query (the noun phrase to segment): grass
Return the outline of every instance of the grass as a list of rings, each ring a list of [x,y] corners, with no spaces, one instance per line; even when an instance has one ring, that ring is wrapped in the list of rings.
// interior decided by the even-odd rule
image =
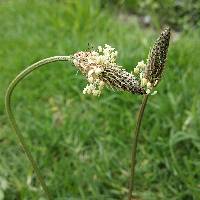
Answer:
[[[39,165],[54,199],[61,200],[67,199],[98,200],[104,199],[113,200],[127,198],[127,192],[130,167],[132,131],[135,125],[135,115],[142,97],[131,95],[131,94],[106,90],[100,98],[85,96],[81,93],[86,83],[80,73],[76,75],[77,70],[71,65],[67,63],[50,64],[50,65],[39,70],[25,80],[17,89],[13,98],[15,113],[19,126],[27,140],[29,146]],[[95,46],[107,43],[117,48],[119,52],[119,62],[129,70],[133,69],[137,62],[147,57],[149,48],[160,32],[149,29],[142,29],[134,18],[124,21],[108,9],[101,10],[98,1],[52,1],[38,1],[12,0],[0,2],[0,45],[0,147],[0,193],[6,200],[23,199],[43,199],[44,195],[40,188],[30,165],[18,144],[5,116],[4,105],[4,96],[6,88],[11,80],[19,72],[27,66],[43,58],[55,55],[68,55],[80,50],[88,49],[88,43]],[[199,159],[200,147],[199,133],[200,129],[200,106],[199,102],[200,94],[199,84],[200,74],[200,63],[199,59],[200,51],[198,47],[200,30],[181,33],[178,40],[171,42],[165,76],[158,88],[158,95],[150,97],[142,125],[137,158],[138,162],[136,168],[136,192],[140,199],[147,200],[165,199],[180,200],[198,200],[200,195],[200,163]],[[7,183],[7,187],[2,187],[3,180]]]

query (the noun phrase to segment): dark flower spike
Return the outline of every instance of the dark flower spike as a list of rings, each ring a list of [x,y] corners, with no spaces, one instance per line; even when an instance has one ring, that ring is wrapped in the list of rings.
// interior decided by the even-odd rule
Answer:
[[[140,82],[142,87],[146,87],[146,92],[148,93],[146,94],[151,93],[152,89],[158,84],[161,79],[166,60],[168,49],[170,37],[170,28],[166,27],[161,33],[159,37],[154,44],[152,49],[150,50],[147,61],[147,64],[144,63],[144,61],[138,62],[138,64],[134,70],[135,74],[139,74],[140,76]]]
[[[166,60],[168,49],[170,37],[170,29],[171,28],[167,27],[161,33],[159,37],[156,41],[153,47],[150,51],[147,61],[147,67],[145,72],[145,76],[150,83],[154,85],[152,86],[156,86],[161,79]]]
[[[140,83],[133,74],[128,72],[116,63],[116,59],[118,52],[116,51],[110,46],[106,44],[103,48],[99,45],[98,50],[94,51],[86,52],[78,52],[73,55],[73,62],[76,67],[80,70],[87,79],[89,83],[83,90],[83,94],[91,94],[95,96],[99,96],[101,94],[102,90],[106,85],[112,88],[115,88],[121,90],[130,92],[134,94],[146,94],[145,90],[140,85]]]

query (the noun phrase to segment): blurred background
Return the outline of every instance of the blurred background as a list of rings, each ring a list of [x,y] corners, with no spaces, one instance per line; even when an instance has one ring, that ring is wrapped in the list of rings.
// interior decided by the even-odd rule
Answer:
[[[22,70],[29,65],[41,59],[56,55],[68,55],[80,50],[86,50],[106,43],[116,48],[119,53],[118,62],[131,72],[139,60],[146,59],[150,48],[159,34],[163,26],[168,25],[172,28],[172,34],[166,68],[164,77],[158,87],[158,95],[150,97],[142,125],[138,149],[138,160],[136,168],[135,195],[137,200],[169,200],[200,200],[200,89],[199,85],[200,75],[200,0],[109,0],[48,0],[44,1],[34,0],[0,0],[0,200],[40,200],[45,199],[34,173],[22,150],[18,144],[18,140],[11,129],[4,111],[4,99],[5,91],[10,81]],[[36,71],[24,80],[14,92],[13,106],[18,124],[39,166],[54,199],[66,200],[121,200],[127,198],[127,192],[130,167],[132,131],[135,125],[135,116],[140,104],[142,97],[123,92],[114,92],[107,88],[99,98],[83,95],[82,91],[86,84],[84,77],[69,63],[57,63],[49,65]]]

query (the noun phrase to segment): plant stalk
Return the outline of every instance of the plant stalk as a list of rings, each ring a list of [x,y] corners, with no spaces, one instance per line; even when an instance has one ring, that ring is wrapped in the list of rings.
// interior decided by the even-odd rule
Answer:
[[[52,200],[52,198],[48,189],[41,174],[37,164],[32,155],[28,147],[22,134],[21,134],[16,122],[15,118],[12,111],[11,104],[11,100],[12,94],[16,86],[28,75],[33,71],[49,63],[55,62],[58,61],[68,61],[70,60],[70,56],[53,56],[55,57],[50,57],[42,60],[28,67],[16,76],[10,84],[6,92],[5,99],[5,106],[7,115],[9,119],[11,125],[14,131],[14,132],[18,138],[21,145],[24,151],[34,170],[38,179],[45,194],[48,199],[48,200]]]
[[[145,108],[147,103],[148,97],[148,95],[144,95],[143,98],[142,103],[140,107],[139,111],[137,115],[137,119],[136,126],[134,132],[132,148],[131,166],[131,172],[129,186],[128,200],[131,200],[132,196],[132,193],[134,185],[134,176],[135,172],[136,158],[137,145],[138,141],[139,133],[142,120]]]

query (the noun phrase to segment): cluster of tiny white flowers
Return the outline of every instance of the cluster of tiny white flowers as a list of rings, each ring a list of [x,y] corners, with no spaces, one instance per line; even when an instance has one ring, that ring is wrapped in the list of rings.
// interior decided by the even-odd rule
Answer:
[[[105,66],[112,65],[114,64],[115,66],[116,59],[118,54],[117,50],[116,52],[114,47],[113,49],[110,45],[105,44],[105,45],[102,49],[102,46],[98,46],[97,55],[98,53],[97,63],[99,64],[103,64]]]
[[[116,60],[118,53],[115,49],[110,46],[106,44],[105,45],[104,47],[100,46],[98,46],[98,48],[95,52],[94,50],[90,52],[79,52],[75,54],[74,55],[73,63],[76,66],[85,74],[89,83],[83,90],[83,94],[91,94],[95,96],[100,96],[101,92],[105,85],[104,81],[101,80],[101,75],[105,68],[105,67],[110,66],[117,66],[116,61]]]
[[[147,80],[149,79],[145,78],[145,71],[147,67],[148,66],[144,63],[143,59],[142,61],[138,62],[137,66],[134,69],[134,73],[139,76],[140,83],[141,87],[144,87],[146,91],[147,94],[150,94],[150,92],[152,96],[153,95],[157,94],[157,91],[153,91],[152,93],[153,86],[154,86],[158,83],[157,82],[152,85],[152,83]]]
[[[104,82],[99,80],[99,79],[94,80],[96,81],[91,82],[88,84],[87,85],[83,90],[83,94],[91,94],[95,96],[99,96],[100,95],[103,88],[105,84]],[[90,77],[90,79],[93,79],[93,77]]]

